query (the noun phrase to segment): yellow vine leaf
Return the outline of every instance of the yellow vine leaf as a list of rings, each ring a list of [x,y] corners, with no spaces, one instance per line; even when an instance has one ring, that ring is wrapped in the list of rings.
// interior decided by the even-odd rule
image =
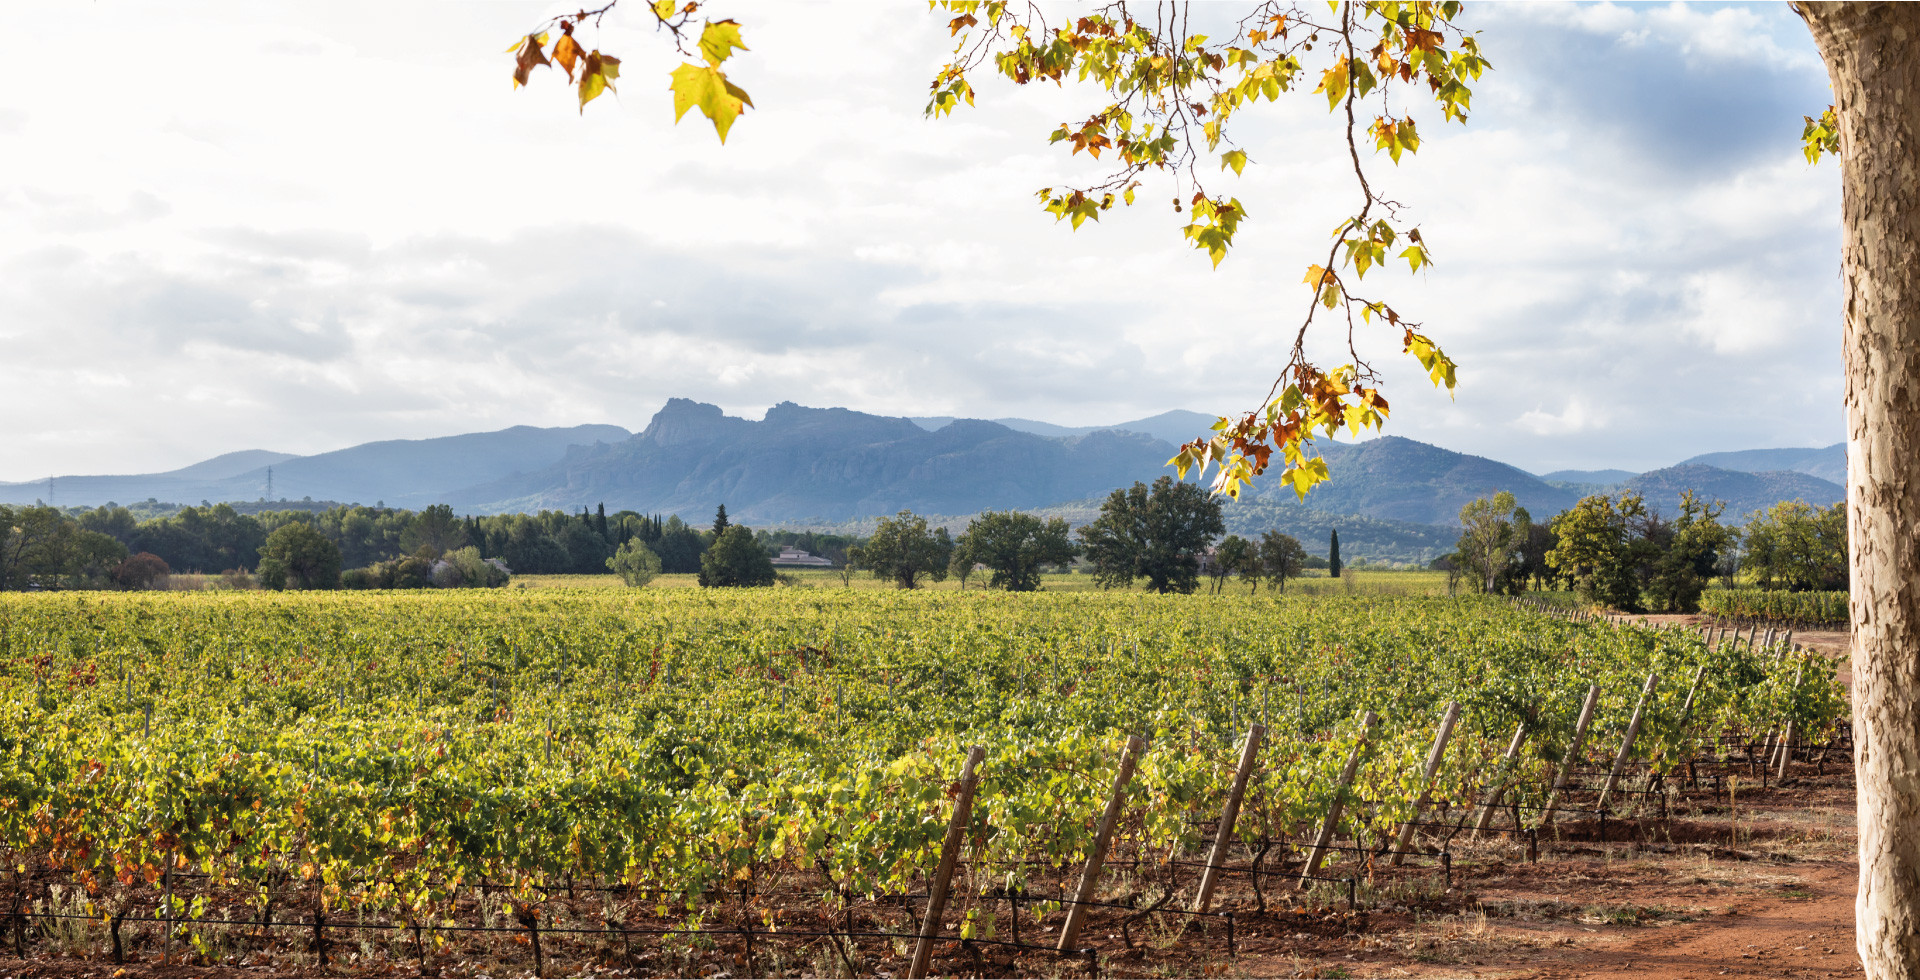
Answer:
[[[730,56],[733,49],[749,50],[742,40],[740,30],[740,24],[729,19],[707,23],[703,29],[699,44],[703,56],[711,66],[716,68]]]
[[[727,80],[726,75],[714,67],[685,63],[671,73],[671,89],[674,95],[676,124],[690,108],[699,108],[712,122],[723,145],[733,121],[753,103],[746,92]]]

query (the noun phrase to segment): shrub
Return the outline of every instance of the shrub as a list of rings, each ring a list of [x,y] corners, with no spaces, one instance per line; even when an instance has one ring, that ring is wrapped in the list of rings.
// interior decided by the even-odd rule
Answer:
[[[171,569],[163,559],[144,550],[128,558],[112,570],[111,577],[121,588],[131,590],[146,590],[162,584],[171,573]]]
[[[644,587],[662,571],[662,559],[637,538],[633,538],[622,545],[616,553],[605,562],[607,568],[620,576],[627,585],[633,587]]]
[[[483,559],[477,547],[469,546],[448,553],[432,566],[430,578],[433,586],[443,588],[483,588],[504,586],[510,578],[510,573],[506,566],[497,560]]]

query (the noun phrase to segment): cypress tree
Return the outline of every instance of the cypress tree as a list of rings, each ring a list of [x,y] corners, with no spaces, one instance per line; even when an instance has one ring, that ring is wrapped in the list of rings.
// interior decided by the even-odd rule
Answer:
[[[608,535],[608,528],[604,502],[598,503],[597,514],[595,521],[597,531],[604,541]]]
[[[717,541],[730,525],[724,502],[718,508],[712,531],[715,540]]]
[[[1329,554],[1329,561],[1330,577],[1337,578],[1342,575],[1342,566],[1337,528],[1331,531]]]

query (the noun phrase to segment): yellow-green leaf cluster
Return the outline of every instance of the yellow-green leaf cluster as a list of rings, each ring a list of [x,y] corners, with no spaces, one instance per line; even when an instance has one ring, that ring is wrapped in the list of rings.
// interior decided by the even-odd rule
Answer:
[[[723,144],[734,121],[752,104],[749,94],[729,80],[719,66],[730,57],[734,49],[748,50],[742,42],[738,23],[730,20],[706,23],[698,45],[707,65],[684,64],[672,71],[670,87],[674,96],[676,123],[689,109],[697,108],[711,120]]]
[[[1805,124],[1801,138],[1805,156],[1810,164],[1818,163],[1823,155],[1840,155],[1840,139],[1839,126],[1834,108],[1830,104],[1819,118],[1805,117]]]

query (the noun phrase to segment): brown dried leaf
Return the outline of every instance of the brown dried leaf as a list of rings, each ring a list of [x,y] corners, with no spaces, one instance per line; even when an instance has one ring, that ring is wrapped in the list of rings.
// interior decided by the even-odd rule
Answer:
[[[574,70],[577,61],[585,56],[585,52],[571,34],[564,34],[555,45],[552,54],[552,59],[566,71],[570,82],[574,81]]]

